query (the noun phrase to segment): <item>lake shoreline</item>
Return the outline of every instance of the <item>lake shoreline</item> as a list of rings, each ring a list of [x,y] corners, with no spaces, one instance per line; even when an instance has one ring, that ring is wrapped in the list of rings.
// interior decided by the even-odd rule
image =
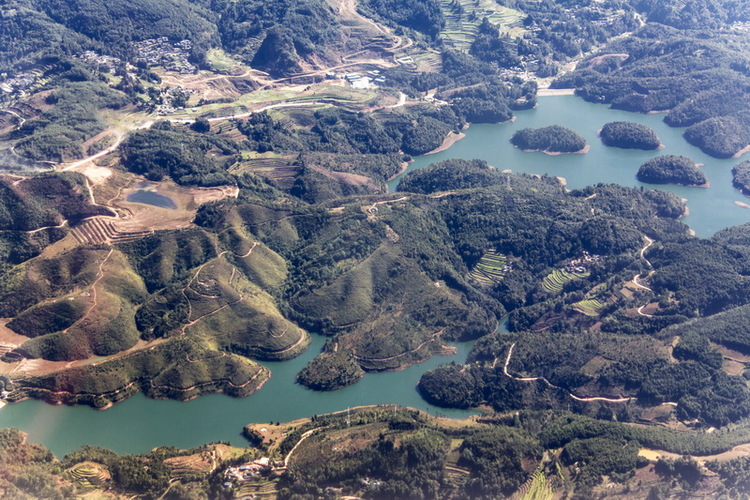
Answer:
[[[357,384],[329,393],[316,393],[294,383],[294,376],[321,348],[327,339],[313,335],[311,347],[297,358],[282,362],[259,362],[274,373],[264,387],[249,397],[237,399],[219,394],[209,394],[188,402],[149,399],[139,393],[104,412],[96,412],[87,407],[52,406],[35,400],[5,406],[0,413],[0,427],[17,427],[29,433],[32,441],[42,443],[60,457],[84,444],[107,447],[121,453],[146,452],[156,446],[188,447],[213,441],[244,442],[239,433],[243,426],[252,422],[286,421],[363,405],[386,403],[408,406],[457,417],[470,413],[433,407],[420,398],[415,387],[422,373],[451,361],[463,362],[471,344],[459,344],[456,357],[436,356],[425,362],[398,372],[369,373]],[[636,181],[635,174],[640,164],[657,154],[653,151],[627,150],[594,146],[588,155],[528,155],[511,146],[509,139],[514,130],[558,123],[578,130],[591,145],[598,140],[595,131],[609,121],[637,121],[656,130],[670,154],[684,154],[706,164],[704,171],[711,181],[711,188],[700,190],[666,184],[658,187],[679,197],[690,197],[690,211],[683,215],[692,232],[706,238],[722,228],[750,222],[750,211],[734,203],[737,198],[730,179],[733,160],[714,159],[692,148],[681,135],[681,130],[669,127],[656,115],[644,115],[609,109],[606,105],[590,103],[578,97],[568,95],[556,97],[542,96],[538,108],[516,112],[517,120],[498,124],[475,124],[465,132],[465,137],[439,152],[414,158],[389,184],[389,191],[403,174],[449,158],[480,159],[496,166],[499,171],[511,170],[517,174],[532,173],[566,178],[570,190],[607,182],[633,188],[657,189]]]
[[[451,147],[457,142],[466,137],[466,134],[462,132],[449,132],[440,146],[424,154],[425,155],[431,155],[447,150]]]
[[[590,146],[588,144],[581,149],[577,151],[569,152],[559,152],[546,150],[536,149],[523,149],[513,146],[525,153],[541,152],[549,156],[574,155],[580,155],[585,154],[590,152]]]

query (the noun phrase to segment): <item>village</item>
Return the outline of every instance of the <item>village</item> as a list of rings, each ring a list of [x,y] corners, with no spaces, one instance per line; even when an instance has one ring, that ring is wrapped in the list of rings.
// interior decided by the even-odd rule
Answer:
[[[75,57],[97,72],[115,74],[120,68],[124,68],[130,77],[135,78],[135,70],[139,67],[151,68],[160,65],[164,70],[175,72],[183,75],[196,73],[199,69],[189,61],[192,46],[192,42],[186,39],[174,42],[165,37],[161,37],[132,43],[135,54],[132,64],[112,55],[101,54],[93,50],[87,50]],[[45,70],[44,66],[14,74],[0,73],[0,105],[8,106],[28,96],[38,89],[47,80],[43,77]],[[166,107],[156,111],[162,114],[168,114],[180,106],[170,106],[168,102]],[[169,90],[172,95],[176,94],[175,90]]]
[[[224,474],[225,481],[222,486],[229,488],[237,484],[257,479],[262,476],[268,476],[277,468],[276,463],[272,464],[268,457],[263,457],[247,462],[234,467],[228,467]]]
[[[159,37],[161,38],[149,39],[133,43],[135,51],[135,64],[145,64],[150,67],[153,66],[161,66],[168,71],[173,71],[182,74],[188,74],[195,73],[198,68],[188,61],[192,48],[192,42],[186,39],[176,42],[172,42],[166,37]]]
[[[6,104],[16,99],[27,96],[40,78],[42,72],[38,70],[32,70],[19,73],[12,76],[6,73],[0,74],[0,104]]]
[[[564,270],[570,273],[584,273],[589,271],[592,266],[603,262],[602,256],[596,254],[592,255],[586,251],[582,251],[582,257],[572,260],[564,266]]]

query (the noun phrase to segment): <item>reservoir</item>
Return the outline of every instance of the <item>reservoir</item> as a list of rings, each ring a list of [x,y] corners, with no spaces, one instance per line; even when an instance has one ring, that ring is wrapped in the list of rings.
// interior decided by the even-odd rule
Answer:
[[[615,183],[627,186],[666,189],[688,200],[690,215],[683,220],[701,236],[708,236],[725,227],[750,222],[750,210],[735,205],[734,201],[744,201],[744,197],[731,186],[731,167],[741,160],[717,160],[706,155],[681,138],[682,129],[669,128],[658,114],[644,115],[612,110],[603,105],[587,103],[575,96],[541,97],[537,109],[517,113],[515,122],[491,125],[473,125],[462,140],[446,151],[418,158],[409,167],[409,171],[448,158],[483,159],[498,169],[566,177],[570,189],[598,183]],[[243,425],[253,422],[279,422],[371,404],[397,404],[427,410],[434,414],[457,417],[470,415],[469,411],[440,409],[427,404],[414,389],[423,372],[450,361],[463,362],[471,346],[460,344],[455,356],[437,356],[426,362],[398,372],[367,374],[358,384],[333,392],[313,392],[295,383],[295,374],[320,351],[326,339],[314,335],[310,348],[302,355],[290,361],[263,364],[272,371],[272,376],[262,389],[247,398],[237,399],[221,395],[207,395],[189,402],[151,400],[139,394],[104,411],[96,411],[88,407],[53,406],[39,401],[27,401],[0,409],[0,428],[16,427],[30,434],[30,441],[45,445],[59,457],[86,444],[105,447],[120,453],[142,453],[161,445],[184,448],[217,441],[227,441],[239,445],[247,444],[240,435]],[[644,161],[662,154],[686,155],[700,163],[712,186],[708,189],[673,186],[653,186],[642,184],[635,179],[636,170]],[[551,156],[540,153],[525,153],[512,147],[509,141],[511,135],[520,128],[553,125],[563,125],[584,136],[591,149],[588,154]],[[635,121],[654,128],[666,148],[658,151],[641,151],[606,147],[598,140],[597,131],[609,121]]]
[[[746,158],[734,159],[714,159],[685,141],[682,136],[683,128],[671,128],[663,122],[663,114],[641,114],[609,109],[607,105],[589,103],[576,96],[540,97],[538,106],[532,110],[517,112],[515,121],[498,124],[471,125],[464,138],[445,151],[416,158],[407,171],[422,168],[434,162],[451,158],[481,159],[500,170],[509,169],[516,173],[544,174],[566,178],[569,190],[599,183],[613,183],[625,186],[667,190],[686,200],[691,215],[681,220],[692,228],[698,236],[709,237],[722,228],[750,222],[750,210],[736,205],[735,201],[750,202],[747,198],[732,186],[731,168]],[[666,185],[652,185],[639,182],[635,176],[640,165],[651,158],[666,154],[688,156],[701,165],[710,183],[710,188],[702,188]],[[510,138],[518,129],[542,127],[555,124],[567,127],[584,137],[590,148],[590,153],[552,156],[539,152],[526,153],[510,145]],[[665,148],[655,151],[632,150],[603,146],[596,132],[606,123],[613,121],[628,121],[641,123],[655,130]],[[399,182],[398,177],[389,183],[390,190],[394,190]]]

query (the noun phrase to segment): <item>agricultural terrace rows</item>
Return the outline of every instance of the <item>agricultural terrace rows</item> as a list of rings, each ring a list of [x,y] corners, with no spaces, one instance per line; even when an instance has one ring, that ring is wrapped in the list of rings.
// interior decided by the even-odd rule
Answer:
[[[104,470],[101,465],[90,462],[83,462],[76,465],[68,471],[68,473],[73,481],[79,488],[87,490],[95,489],[109,479],[109,473]]]
[[[475,38],[477,27],[485,17],[496,26],[507,27],[518,23],[523,17],[523,13],[507,7],[503,7],[493,0],[440,0],[441,9],[444,13],[446,24],[440,35],[446,46],[463,51],[468,51]]]
[[[263,481],[245,482],[235,491],[235,498],[261,498],[263,497],[276,498],[278,481],[268,480],[261,480]]]
[[[265,177],[287,188],[291,188],[294,180],[300,171],[300,167],[293,164],[295,158],[276,155],[278,156],[260,157],[245,159],[231,167],[230,172],[237,174],[248,172]]]
[[[573,309],[587,316],[594,317],[599,316],[600,312],[607,304],[598,299],[586,299],[573,304]]]
[[[514,497],[523,500],[551,500],[555,494],[547,482],[545,474],[542,470],[537,470],[531,477],[522,487]]]
[[[563,290],[563,286],[574,279],[581,278],[587,278],[591,274],[587,271],[583,272],[572,272],[560,269],[556,269],[543,279],[542,286],[545,291],[555,294],[559,293]]]
[[[507,263],[507,259],[505,255],[499,254],[494,251],[488,251],[483,256],[468,276],[473,280],[484,285],[491,285],[502,280],[506,273],[510,271],[510,267]]]

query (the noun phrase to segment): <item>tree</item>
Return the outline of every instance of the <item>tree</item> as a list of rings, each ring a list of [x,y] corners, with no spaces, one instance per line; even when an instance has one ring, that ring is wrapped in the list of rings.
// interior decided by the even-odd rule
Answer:
[[[191,129],[196,132],[205,133],[209,132],[211,128],[210,123],[206,118],[200,117],[195,120],[191,126]]]

